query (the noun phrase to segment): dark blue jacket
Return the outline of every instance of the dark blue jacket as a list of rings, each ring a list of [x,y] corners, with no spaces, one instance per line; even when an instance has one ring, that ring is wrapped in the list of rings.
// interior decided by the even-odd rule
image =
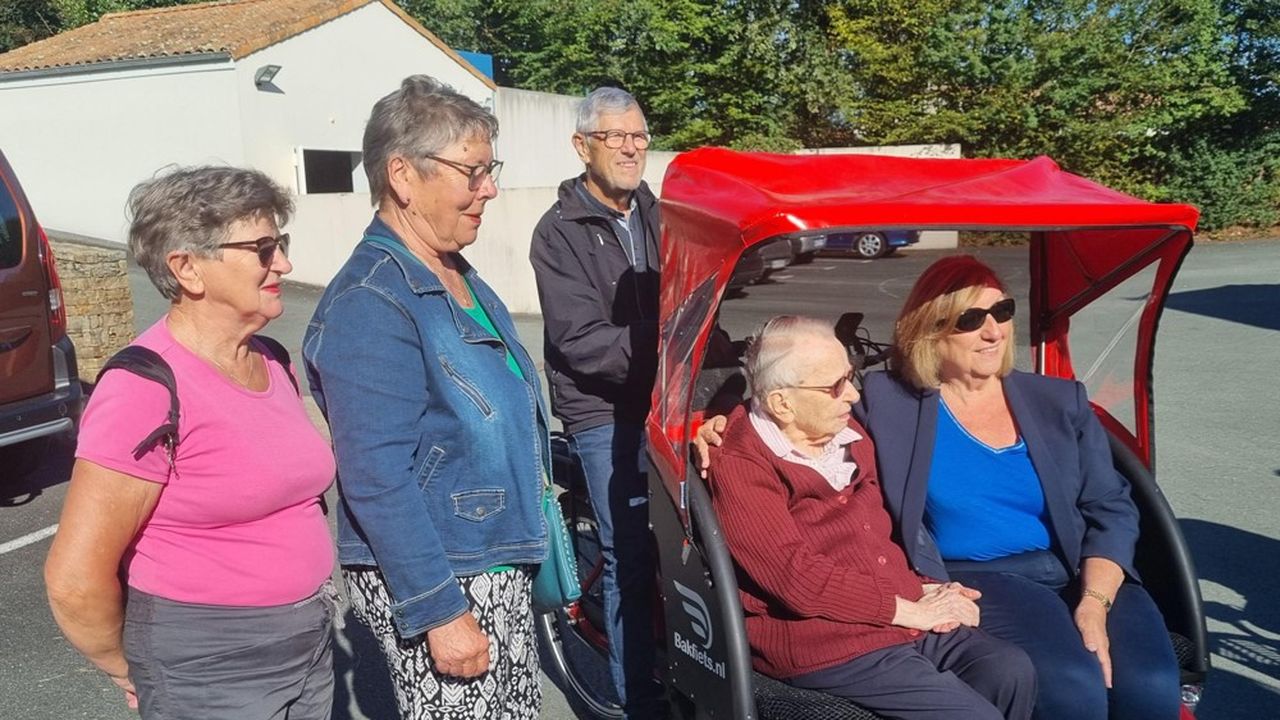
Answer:
[[[423,263],[367,240],[360,242],[322,296],[304,337],[303,353],[313,396],[329,423],[337,459],[340,502],[337,513],[339,563],[380,568],[389,588],[396,627],[402,637],[411,637],[456,618],[469,609],[455,577],[482,573],[492,566],[541,563],[547,554],[547,531],[539,508],[545,468],[549,467],[549,433],[536,368],[519,341],[508,310],[476,272],[459,258],[465,278],[504,339],[496,339],[458,307],[437,277]],[[365,233],[401,241],[377,218]],[[505,364],[508,349],[526,377],[522,380]]]
[[[545,363],[550,388],[552,411],[570,434],[613,422],[643,423],[648,413],[657,364],[657,328],[659,297],[658,207],[656,198],[643,181],[634,194],[644,228],[649,272],[636,273],[615,229],[615,221],[583,198],[578,187],[584,176],[562,182],[557,201],[543,216],[534,230],[530,251],[543,316]]]
[[[1083,557],[1098,556],[1114,560],[1134,580],[1133,556],[1138,534],[1138,515],[1126,480],[1114,469],[1106,434],[1088,403],[1085,389],[1081,383],[1015,371],[1003,380],[1005,395],[1044,491],[1053,548],[1073,572],[1078,574]],[[938,549],[923,520],[938,414],[938,390],[919,391],[883,371],[866,375],[860,409],[876,447],[881,481],[888,507],[900,534],[898,538],[917,572],[940,580],[949,577]],[[973,532],[983,531],[982,519],[974,518]]]

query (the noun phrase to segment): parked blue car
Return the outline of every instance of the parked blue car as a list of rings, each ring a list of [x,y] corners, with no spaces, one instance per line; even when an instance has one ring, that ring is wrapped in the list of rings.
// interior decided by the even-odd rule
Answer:
[[[917,243],[920,237],[920,232],[915,230],[865,230],[861,231],[834,233],[828,234],[824,251],[830,253],[851,253],[863,259],[873,259],[887,256],[899,248]]]

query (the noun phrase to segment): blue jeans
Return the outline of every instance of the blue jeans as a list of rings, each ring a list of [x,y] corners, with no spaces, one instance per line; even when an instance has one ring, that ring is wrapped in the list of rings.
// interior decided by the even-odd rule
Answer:
[[[1109,691],[1105,686],[1099,662],[1084,646],[1073,619],[1073,610],[1080,597],[1079,587],[1053,552],[1039,551],[983,562],[947,562],[950,578],[981,591],[981,628],[992,636],[1009,641],[1026,651],[1038,671],[1039,693],[1034,716],[1035,720],[1176,720],[1179,716],[1179,669],[1162,616],[1146,590],[1136,583],[1126,582],[1120,588],[1107,618],[1113,685]]]
[[[629,718],[646,718],[656,715],[657,694],[654,679],[653,595],[656,569],[650,540],[647,478],[641,470],[644,430],[639,424],[619,423],[595,427],[575,433],[568,438],[570,450],[583,472],[597,521],[604,565],[602,581],[611,678]]]

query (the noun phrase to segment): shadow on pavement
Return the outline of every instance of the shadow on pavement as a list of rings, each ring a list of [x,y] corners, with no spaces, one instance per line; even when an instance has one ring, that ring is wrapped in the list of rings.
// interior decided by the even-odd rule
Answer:
[[[1212,288],[1170,293],[1167,302],[1168,308],[1272,330],[1280,330],[1280,314],[1275,311],[1280,305],[1280,284],[1254,284],[1250,285],[1228,285]]]
[[[345,628],[336,634],[334,648],[335,691],[331,720],[393,720],[399,717],[390,676],[378,643],[368,628],[356,619],[350,608],[346,608],[344,615]]]
[[[1280,540],[1225,525],[1197,519],[1182,519],[1180,524],[1194,556],[1200,578],[1221,585],[1240,597],[1239,603],[1205,602],[1206,617],[1220,624],[1210,628],[1210,645],[1214,655],[1267,677],[1280,677],[1280,604],[1274,601],[1280,591],[1280,578],[1273,572],[1275,559],[1280,555]],[[1198,715],[1205,717],[1246,717],[1262,708],[1277,707],[1280,697],[1275,690],[1220,667],[1212,671],[1206,685],[1204,702]]]
[[[4,481],[0,488],[0,507],[9,507],[25,505],[41,495],[44,490],[69,479],[74,461],[75,439],[72,433],[63,433],[0,448],[0,466],[3,470]]]

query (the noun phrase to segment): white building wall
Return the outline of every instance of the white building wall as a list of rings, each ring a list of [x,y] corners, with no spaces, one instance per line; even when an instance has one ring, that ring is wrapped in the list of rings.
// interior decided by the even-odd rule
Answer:
[[[362,193],[303,195],[295,197],[295,216],[287,228],[291,236],[290,260],[294,268],[288,280],[323,286],[327,284],[346,260],[372,218],[373,212],[368,192]]]
[[[561,95],[500,87],[497,92],[496,115],[499,121],[500,132],[496,147],[497,158],[504,160],[501,183],[503,189],[528,188],[556,188],[563,179],[582,173],[583,166],[572,146],[571,138],[575,130],[577,108],[582,97]]]
[[[239,164],[244,161],[234,84],[236,77],[230,61],[208,64],[153,67],[138,69],[39,76],[13,80],[0,79],[0,147],[13,165],[40,220],[47,227],[119,242],[126,236],[125,201],[133,186],[169,164],[227,163]]]
[[[490,109],[494,107],[493,89],[380,3],[373,3],[241,59],[236,65],[236,89],[244,132],[244,154],[247,164],[263,171],[296,193],[300,188],[298,159],[300,148],[360,152],[364,128],[374,102],[396,89],[405,76],[421,73],[433,76]],[[355,171],[354,193],[298,195],[296,217],[288,228],[293,237],[293,280],[321,285],[327,283],[345,261],[373,213],[362,166]],[[256,71],[267,64],[281,67],[268,90],[258,89],[253,81]]]

